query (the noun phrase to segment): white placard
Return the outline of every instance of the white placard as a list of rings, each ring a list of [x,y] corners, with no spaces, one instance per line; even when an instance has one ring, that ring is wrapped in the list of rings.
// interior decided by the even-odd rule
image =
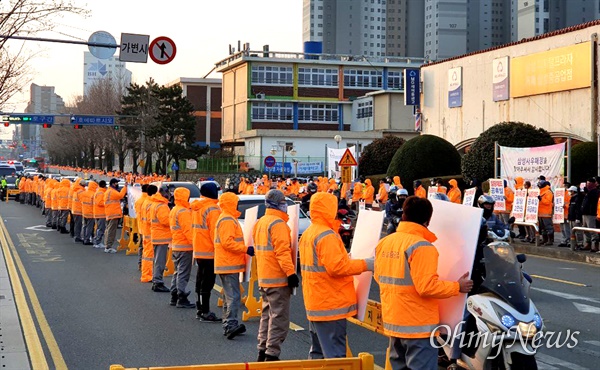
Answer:
[[[554,206],[553,219],[553,223],[557,224],[561,224],[565,222],[564,214],[565,208],[569,206],[565,204],[565,188],[557,188],[554,193]]]
[[[490,189],[490,194],[495,200],[494,210],[499,211],[506,211],[506,205],[504,193],[504,185],[502,179],[489,179]]]
[[[258,211],[258,206],[253,206],[255,207],[250,208],[245,211],[245,215],[243,227],[242,229],[243,231],[244,240],[246,247],[254,246],[253,237],[253,230],[255,225],[257,221]],[[252,262],[252,257],[246,254],[246,268],[244,273],[240,277],[240,282],[248,282],[250,279],[251,268]]]
[[[433,197],[438,191],[438,187],[436,186],[430,186],[428,189],[428,199],[433,199]]]
[[[294,204],[296,205],[288,206],[287,213],[289,217],[287,224],[290,229],[291,244],[292,252],[292,259],[294,266],[297,266],[298,248],[299,226],[299,204]]]
[[[539,198],[538,200],[539,193],[539,189],[528,189],[528,194],[526,202],[525,222],[532,223],[538,223],[538,216]]]
[[[132,218],[136,218],[136,214],[134,205],[137,200],[141,197],[142,193],[141,188],[139,184],[136,184],[132,186],[131,185],[127,187],[128,212],[129,217]]]
[[[433,199],[431,202],[433,206],[433,215],[428,228],[439,238],[433,243],[439,252],[438,265],[439,280],[456,281],[466,272],[472,273],[472,269],[481,222],[483,209],[476,207],[464,207],[458,204]],[[440,323],[448,325],[453,329],[463,318],[467,295],[461,292],[458,296],[442,300],[439,305],[440,317]]]
[[[351,253],[352,259],[363,259],[375,256],[375,249],[379,241],[384,219],[385,212],[367,210],[359,213],[355,229],[351,247]],[[357,316],[358,320],[362,321],[365,315],[372,278],[373,273],[368,271],[354,277],[354,285],[357,297],[358,312]]]
[[[523,221],[525,216],[526,201],[527,195],[527,190],[523,189],[515,190],[515,194],[511,216],[514,217],[516,221]]]
[[[465,190],[463,201],[463,205],[473,206],[474,199],[476,192],[477,189],[475,188],[471,188]]]

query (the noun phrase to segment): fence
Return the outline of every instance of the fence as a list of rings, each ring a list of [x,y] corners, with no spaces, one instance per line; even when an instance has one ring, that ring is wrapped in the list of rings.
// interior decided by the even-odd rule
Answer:
[[[178,167],[182,170],[203,173],[234,173],[238,172],[242,173],[256,171],[278,175],[301,177],[308,175],[314,175],[323,174],[326,166],[325,158],[316,156],[297,157],[286,154],[284,166],[282,166],[283,157],[273,156],[275,160],[274,166],[269,168],[265,166],[265,160],[266,156],[247,156],[237,155],[229,157],[210,157],[202,158],[196,162],[196,168],[188,168],[185,161],[181,161]]]

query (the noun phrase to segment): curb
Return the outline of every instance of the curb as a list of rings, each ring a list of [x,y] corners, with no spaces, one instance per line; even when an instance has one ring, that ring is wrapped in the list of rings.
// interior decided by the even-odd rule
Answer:
[[[547,247],[528,245],[522,243],[514,242],[512,244],[516,253],[523,253],[529,255],[533,255],[540,256],[562,260],[577,262],[600,266],[600,254],[581,251],[572,252],[569,248]]]

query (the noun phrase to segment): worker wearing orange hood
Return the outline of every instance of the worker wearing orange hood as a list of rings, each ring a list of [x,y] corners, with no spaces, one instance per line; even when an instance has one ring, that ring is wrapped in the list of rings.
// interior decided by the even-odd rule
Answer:
[[[362,198],[365,202],[365,206],[368,207],[372,207],[372,204],[374,200],[375,189],[373,187],[370,179],[366,179],[365,182],[365,187],[363,193]]]
[[[190,197],[190,190],[184,187],[175,188],[174,195],[175,206],[171,210],[169,216],[169,220],[172,239],[171,248],[175,271],[172,277],[170,305],[175,305],[179,308],[196,308],[195,303],[191,303],[188,298],[190,291],[187,291],[187,287],[191,273],[193,264],[192,223],[192,214],[189,201]]]
[[[454,179],[450,179],[449,181],[450,189],[447,194],[449,200],[453,203],[461,204],[462,203],[461,199],[462,195],[461,190],[459,189],[457,181]]]
[[[399,176],[394,176],[393,179],[394,185],[398,187],[399,189],[403,189],[403,187],[401,183],[401,180]]]

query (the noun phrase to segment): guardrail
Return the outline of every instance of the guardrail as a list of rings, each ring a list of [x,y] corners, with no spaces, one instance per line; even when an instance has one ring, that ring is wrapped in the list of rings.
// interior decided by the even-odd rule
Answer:
[[[600,234],[600,229],[576,226],[571,229],[570,249],[573,251],[577,250],[577,243],[576,239],[575,232],[580,231],[587,232],[591,232],[595,233]]]
[[[530,226],[534,228],[535,232],[534,238],[535,240],[535,245],[537,248],[538,244],[539,228],[537,224],[538,223],[533,223],[520,221],[516,221],[512,224],[516,225],[525,226]]]
[[[115,364],[110,366],[110,370],[207,370],[306,370],[310,369],[329,370],[374,370],[374,360],[373,355],[366,353],[360,353],[358,357],[315,360],[294,360],[271,362],[257,362],[237,363],[221,364],[162,367],[124,368],[124,366]]]

